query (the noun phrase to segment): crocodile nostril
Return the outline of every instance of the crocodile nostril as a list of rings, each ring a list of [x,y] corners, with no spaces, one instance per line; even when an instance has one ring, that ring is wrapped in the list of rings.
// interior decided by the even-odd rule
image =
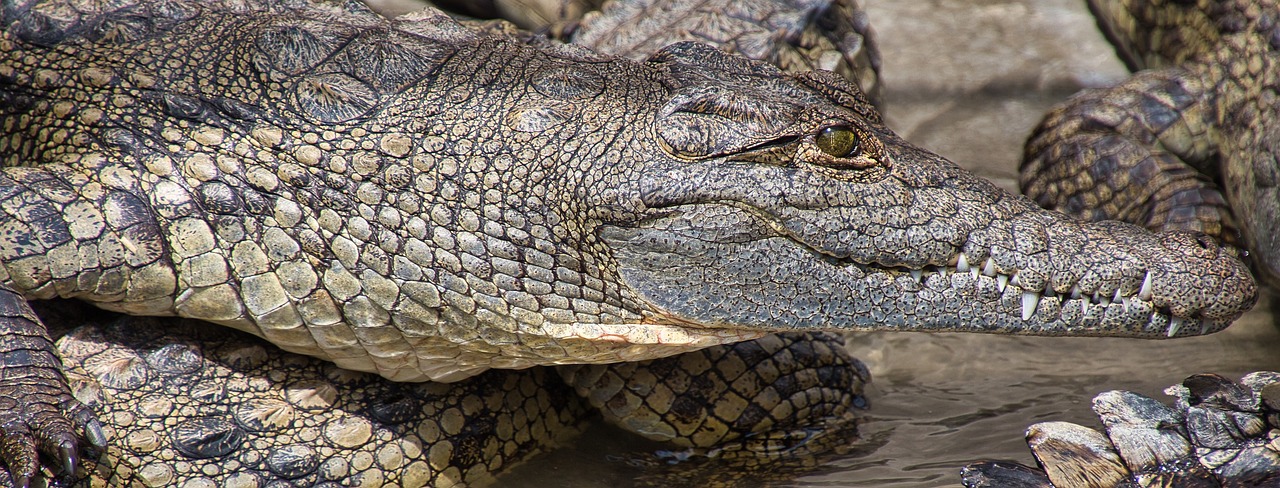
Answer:
[[[1204,234],[1200,234],[1196,236],[1196,241],[1200,248],[1204,250],[1212,250],[1218,247],[1216,240],[1209,236]]]
[[[1191,231],[1174,231],[1162,234],[1165,248],[1171,251],[1184,253],[1191,257],[1202,259],[1211,259],[1217,257],[1224,249],[1217,239],[1207,234]]]

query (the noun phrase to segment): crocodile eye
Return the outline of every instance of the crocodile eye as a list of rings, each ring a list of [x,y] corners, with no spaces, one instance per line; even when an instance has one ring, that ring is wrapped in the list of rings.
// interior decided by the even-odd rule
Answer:
[[[815,143],[820,150],[829,155],[836,157],[843,158],[848,157],[859,151],[861,145],[857,133],[852,130],[849,127],[839,126],[823,128],[815,137]]]

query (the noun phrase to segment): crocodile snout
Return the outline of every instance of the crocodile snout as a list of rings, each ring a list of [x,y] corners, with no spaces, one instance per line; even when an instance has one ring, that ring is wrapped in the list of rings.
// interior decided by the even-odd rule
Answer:
[[[799,167],[712,160],[655,171],[644,179],[640,199],[656,213],[651,219],[609,228],[602,236],[614,251],[624,282],[652,307],[682,321],[716,328],[781,330],[805,328],[863,330],[883,329],[1160,338],[1204,334],[1220,330],[1251,308],[1257,299],[1257,286],[1241,259],[1204,236],[1186,232],[1153,233],[1123,222],[1085,222],[1037,207],[1026,198],[1008,193],[937,156],[885,135],[893,166],[890,175],[874,181],[843,180]]]

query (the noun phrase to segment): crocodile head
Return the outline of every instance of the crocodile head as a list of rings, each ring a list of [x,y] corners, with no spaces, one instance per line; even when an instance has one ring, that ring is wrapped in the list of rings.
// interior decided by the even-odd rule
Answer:
[[[789,75],[690,43],[660,51],[650,62],[666,66],[675,81],[669,102],[658,112],[653,133],[668,158],[649,167],[632,190],[644,207],[643,218],[606,225],[599,234],[612,247],[622,281],[667,319],[714,328],[965,331],[1055,335],[1170,337],[1209,333],[1223,328],[1255,304],[1256,286],[1244,264],[1206,237],[1178,232],[1156,234],[1119,222],[1086,223],[1043,209],[893,135],[854,85],[826,72]]]

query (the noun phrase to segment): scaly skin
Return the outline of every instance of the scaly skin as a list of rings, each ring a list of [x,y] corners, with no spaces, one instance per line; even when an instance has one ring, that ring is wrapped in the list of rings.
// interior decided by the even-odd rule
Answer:
[[[271,345],[232,330],[174,318],[104,317],[90,315],[87,324],[59,339],[59,351],[72,367],[68,370],[72,388],[99,414],[111,441],[100,455],[85,457],[82,486],[262,486],[282,482],[295,486],[473,486],[491,484],[495,474],[578,433],[584,408],[570,389],[547,368],[490,372],[460,383],[396,383],[371,374],[347,371],[317,359],[280,352]]]
[[[491,368],[646,359],[791,329],[867,330],[877,329],[1161,337],[1207,333],[1223,328],[1255,302],[1256,288],[1240,261],[1214,244],[1187,233],[1152,234],[1122,223],[1085,224],[1038,208],[894,136],[855,86],[827,71],[793,75],[697,44],[671,45],[640,64],[567,47],[527,45],[469,30],[432,11],[387,22],[360,8],[241,5],[168,3],[133,5],[4,4],[0,91],[4,107],[2,284],[27,298],[73,297],[134,315],[175,315],[211,321],[257,334],[277,346],[397,380],[461,380]],[[8,418],[4,442],[8,465],[29,477],[37,446],[51,454],[71,446],[72,422],[93,431],[62,383],[3,384],[3,393],[52,409]],[[57,370],[47,334],[16,298],[0,349],[6,377]],[[818,137],[830,127],[858,142],[843,150]]]
[[[1179,229],[1201,231],[1248,250],[1260,280],[1280,285],[1280,200],[1276,155],[1280,153],[1280,106],[1275,99],[1280,82],[1280,28],[1275,25],[1280,6],[1275,0],[1233,0],[1186,2],[1147,2],[1132,0],[1090,0],[1102,27],[1132,69],[1151,68],[1110,89],[1087,91],[1052,110],[1028,141],[1020,178],[1023,192],[1041,205],[1091,220],[1119,219],[1157,231]]]

